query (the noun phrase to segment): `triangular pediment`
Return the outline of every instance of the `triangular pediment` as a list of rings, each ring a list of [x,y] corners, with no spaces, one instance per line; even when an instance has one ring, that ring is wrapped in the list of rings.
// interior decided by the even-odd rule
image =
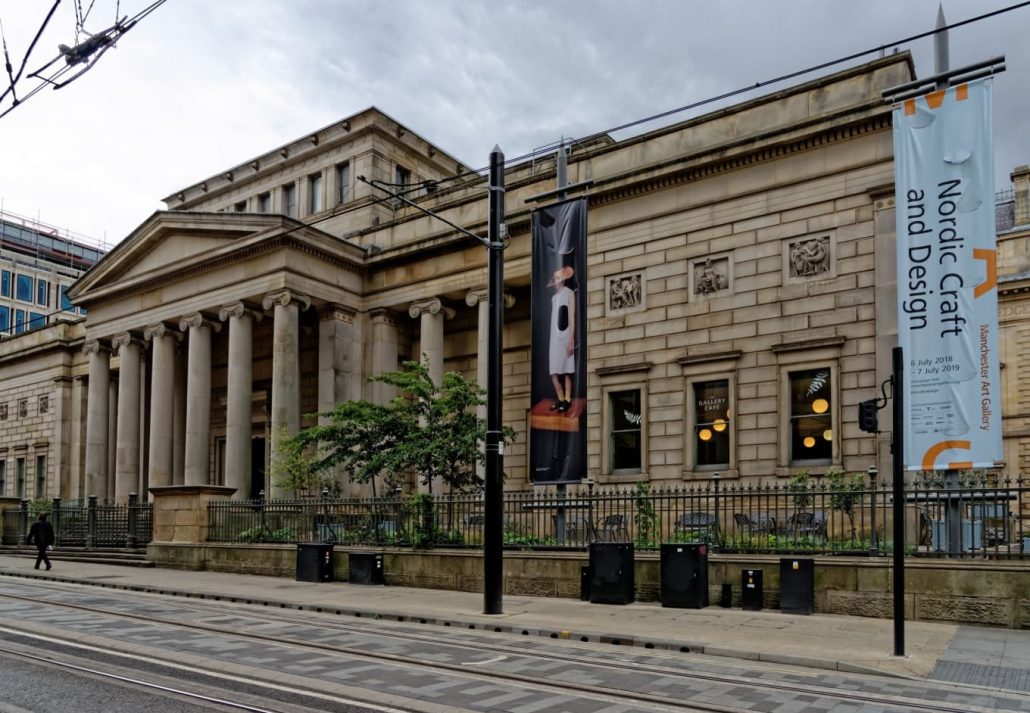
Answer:
[[[190,270],[200,263],[221,258],[258,240],[290,229],[289,220],[279,215],[158,211],[106,255],[69,290],[69,297],[78,304],[88,304],[93,297],[135,283]]]

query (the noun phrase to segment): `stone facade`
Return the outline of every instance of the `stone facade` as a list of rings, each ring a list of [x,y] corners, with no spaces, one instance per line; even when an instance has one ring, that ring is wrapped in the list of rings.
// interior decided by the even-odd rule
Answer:
[[[588,186],[588,469],[584,475],[600,483],[697,481],[719,476],[751,482],[833,469],[889,471],[888,440],[858,430],[856,404],[879,395],[896,339],[893,172],[890,110],[880,92],[912,78],[911,57],[902,53],[619,142],[606,136],[576,147],[569,157],[569,179]],[[226,485],[240,498],[276,492],[267,476],[279,441],[343,399],[391,399],[389,389],[366,378],[425,354],[435,376],[447,369],[484,379],[486,254],[477,242],[358,180],[359,176],[405,187],[411,200],[474,232],[486,231],[485,178],[379,111],[371,108],[190,186],[166,198],[169,210],[154,214],[72,288],[71,297],[90,312],[76,339],[57,347],[73,380],[60,400],[68,446],[62,453],[62,493],[105,493],[117,499],[152,485]],[[536,196],[554,189],[555,164],[537,161],[511,166],[506,173],[506,251],[503,419],[520,437],[505,453],[506,488],[526,488],[530,372],[530,217]],[[1014,475],[1030,453],[1019,390],[1024,334],[1021,320],[1027,221],[1003,237],[1002,265],[1018,263],[1002,286],[1003,347],[1006,351],[1006,472]],[[629,390],[639,393],[640,470],[613,472],[612,398]],[[795,431],[797,393],[811,403],[810,434]],[[37,408],[40,391],[18,391]],[[364,491],[345,483],[347,495]],[[720,407],[717,418],[701,407]],[[16,376],[0,372],[0,384]]]

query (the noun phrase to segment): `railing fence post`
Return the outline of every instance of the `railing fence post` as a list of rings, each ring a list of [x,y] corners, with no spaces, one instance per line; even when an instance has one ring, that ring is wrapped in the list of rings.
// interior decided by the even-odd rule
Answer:
[[[52,512],[51,519],[54,532],[54,537],[55,545],[60,542],[61,530],[61,497],[54,497],[52,501]]]
[[[127,516],[127,522],[126,545],[127,549],[134,549],[137,545],[138,502],[139,498],[138,493],[130,493],[128,497]]]
[[[20,522],[21,540],[23,544],[28,544],[29,516],[29,509],[30,501],[27,499],[22,499],[20,505]]]
[[[90,495],[88,498],[87,523],[86,542],[86,549],[92,549],[95,547],[97,530],[97,495]]]

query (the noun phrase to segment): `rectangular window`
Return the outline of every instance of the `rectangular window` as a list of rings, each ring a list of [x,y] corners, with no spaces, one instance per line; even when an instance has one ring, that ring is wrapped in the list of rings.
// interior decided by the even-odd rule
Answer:
[[[611,473],[640,472],[642,460],[641,424],[642,418],[640,389],[609,392],[610,414],[610,443]]]
[[[236,202],[234,205],[234,211],[242,213],[247,211],[247,202],[245,199],[244,201]]]
[[[789,372],[790,404],[790,458],[792,464],[827,464],[831,462],[833,441],[832,416],[831,370],[827,368]]]
[[[397,192],[404,194],[405,188],[411,184],[411,171],[399,165],[397,165],[395,169],[395,175],[394,182]]]
[[[257,209],[259,213],[269,213],[271,210],[271,194],[267,192],[258,195],[257,200]]]
[[[321,212],[324,206],[322,184],[322,177],[321,173],[308,175],[308,213],[313,214]]]
[[[5,306],[0,306],[0,335],[6,336],[10,329],[10,309]]]
[[[15,309],[15,317],[14,332],[18,334],[22,333],[25,329],[26,315],[26,311],[19,309]]]
[[[17,485],[16,496],[20,499],[25,499],[25,471],[26,467],[25,458],[18,458],[16,461],[16,469]]]
[[[6,497],[7,492],[6,473],[6,460],[0,460],[0,497]]]
[[[45,315],[35,312],[30,312],[29,315],[28,329],[38,329],[44,327],[46,320]]]
[[[38,499],[46,496],[46,455],[40,455],[36,457],[36,484],[35,497]]]
[[[730,463],[730,419],[729,386],[728,380],[705,381],[693,384],[694,414],[694,449],[696,466],[700,468],[709,467],[728,467]]]
[[[7,297],[11,297],[11,287],[12,273],[8,270],[2,270],[0,273],[0,296]]]
[[[67,310],[74,310],[74,307],[67,295],[68,287],[67,285],[60,285],[60,308],[62,311]]]
[[[29,275],[16,274],[16,299],[27,302],[32,302],[33,298],[33,280]]]
[[[45,280],[39,279],[36,283],[36,304],[42,306],[48,306],[49,300],[49,283]]]
[[[293,182],[282,187],[283,213],[290,217],[296,217],[297,212],[296,197],[296,186]]]
[[[336,201],[338,205],[348,201],[350,193],[350,169],[349,162],[345,162],[337,165],[336,170],[337,188]]]
[[[84,307],[80,307],[79,309],[79,313],[83,316],[85,316],[87,313],[87,309]]]

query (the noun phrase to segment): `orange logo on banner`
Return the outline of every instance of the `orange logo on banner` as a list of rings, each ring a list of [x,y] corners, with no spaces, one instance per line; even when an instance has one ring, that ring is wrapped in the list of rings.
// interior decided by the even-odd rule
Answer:
[[[985,260],[986,264],[986,272],[985,281],[975,286],[974,291],[974,298],[979,298],[993,289],[997,288],[997,254],[995,250],[974,248],[973,253],[975,259]]]
[[[931,110],[935,110],[942,106],[946,94],[946,90],[938,90],[927,94],[926,93],[925,98],[927,105]],[[964,83],[956,86],[955,91],[956,101],[962,101],[968,99],[968,85]],[[904,112],[907,117],[916,113],[916,98],[904,100]]]
[[[971,442],[967,440],[949,440],[936,443],[925,452],[922,462],[922,470],[934,470],[937,456],[944,451],[952,449],[969,450],[971,446]],[[972,468],[972,462],[966,461],[964,462],[948,462],[947,469],[968,469]]]

